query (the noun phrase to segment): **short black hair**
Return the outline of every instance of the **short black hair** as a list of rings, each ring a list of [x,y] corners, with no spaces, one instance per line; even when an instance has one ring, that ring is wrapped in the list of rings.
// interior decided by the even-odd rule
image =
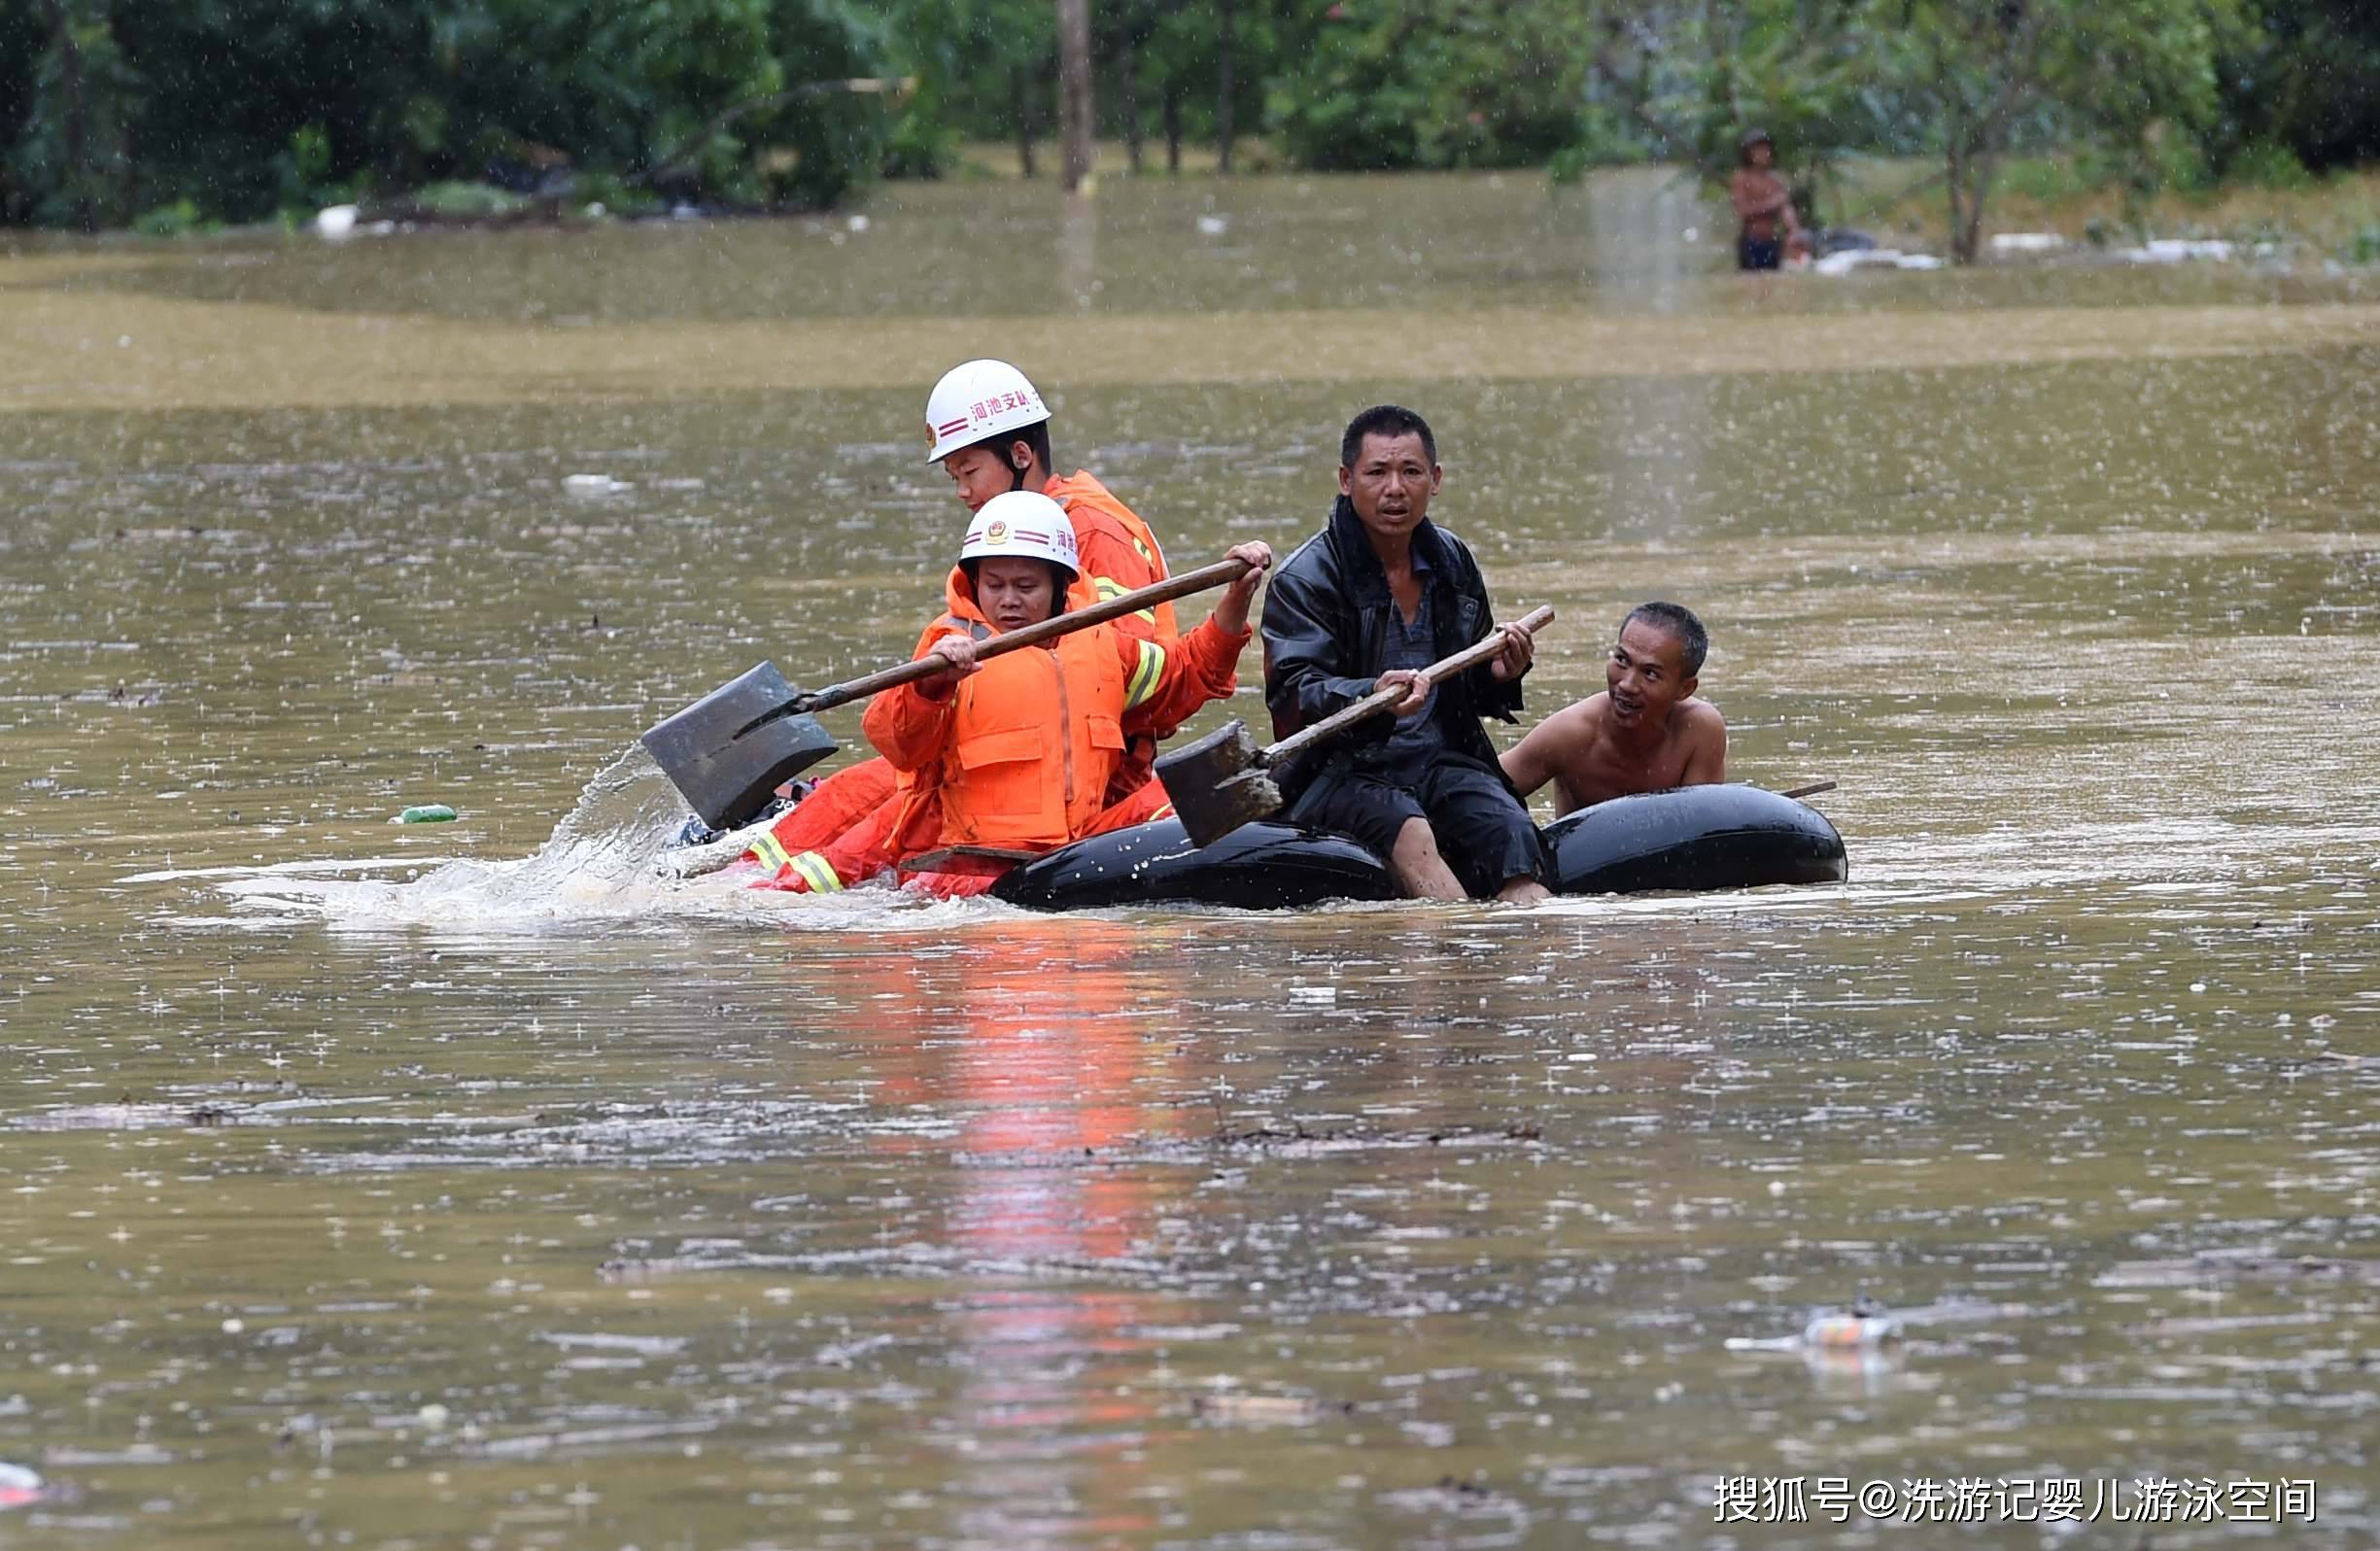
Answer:
[[[1630,623],[1642,620],[1673,636],[1681,643],[1685,675],[1690,678],[1698,676],[1707,654],[1708,638],[1705,626],[1690,609],[1674,603],[1655,601],[1637,605],[1621,622],[1620,629],[1623,633]]]
[[[1048,420],[1043,420],[1012,431],[982,438],[967,445],[983,447],[992,451],[1005,465],[1008,462],[1009,449],[1018,440],[1024,440],[1044,468],[1055,473]]]
[[[1418,413],[1398,405],[1380,404],[1362,411],[1350,422],[1343,435],[1340,451],[1340,466],[1353,468],[1361,455],[1364,437],[1375,434],[1393,438],[1418,433],[1423,445],[1426,458],[1433,467],[1437,463],[1433,435],[1428,424]]]

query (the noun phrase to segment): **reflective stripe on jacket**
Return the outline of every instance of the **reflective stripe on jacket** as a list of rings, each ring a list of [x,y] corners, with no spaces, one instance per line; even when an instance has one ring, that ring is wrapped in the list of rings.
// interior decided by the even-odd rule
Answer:
[[[1076,606],[1131,592],[1166,578],[1169,574],[1160,546],[1146,524],[1091,474],[1080,469],[1066,478],[1052,477],[1042,492],[1060,503],[1074,524],[1083,569],[1083,578],[1069,594]],[[1124,632],[1169,642],[1180,635],[1174,607],[1169,602],[1116,621]]]
[[[996,657],[937,700],[913,684],[887,691],[871,701],[862,724],[869,739],[896,769],[916,773],[914,801],[939,803],[938,844],[977,844],[1047,848],[1081,837],[1108,805],[1108,788],[1131,738],[1156,725],[1176,726],[1206,702],[1233,692],[1237,657],[1250,636],[1226,637],[1209,621],[1172,644],[1135,638],[1112,625],[1093,627],[1046,646]],[[906,821],[902,839],[914,848],[927,848]],[[920,643],[921,653],[945,633],[939,623]]]

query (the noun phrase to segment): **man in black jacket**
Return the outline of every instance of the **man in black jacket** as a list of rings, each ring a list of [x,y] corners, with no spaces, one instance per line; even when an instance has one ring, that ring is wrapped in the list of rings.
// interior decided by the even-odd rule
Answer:
[[[1356,417],[1342,438],[1339,497],[1327,527],[1276,569],[1262,612],[1266,693],[1277,738],[1321,719],[1382,687],[1402,683],[1406,700],[1285,775],[1292,821],[1346,832],[1385,856],[1406,893],[1423,898],[1489,897],[1523,903],[1545,897],[1542,851],[1528,812],[1504,777],[1478,718],[1493,713],[1510,722],[1521,704],[1519,680],[1532,663],[1533,638],[1518,625],[1501,627],[1504,649],[1489,662],[1432,688],[1417,672],[1498,631],[1478,568],[1464,543],[1427,520],[1428,506],[1443,481],[1429,426],[1410,409],[1382,404]]]

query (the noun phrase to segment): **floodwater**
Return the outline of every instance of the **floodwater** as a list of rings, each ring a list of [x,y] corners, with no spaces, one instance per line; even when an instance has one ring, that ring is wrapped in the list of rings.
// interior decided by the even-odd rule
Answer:
[[[2380,328],[2368,280],[2243,268],[1739,280],[1692,191],[1636,173],[1560,196],[1524,178],[1113,186],[1087,210],[1010,187],[898,190],[848,223],[24,251],[0,259],[0,1462],[40,1472],[44,1496],[0,1516],[0,1547],[1506,1546],[2370,1545],[2380,1384]],[[1847,886],[1500,909],[1367,906],[1281,918],[1168,910],[1060,918],[861,894],[811,904],[653,871],[673,806],[626,750],[643,726],[763,657],[815,684],[904,655],[930,611],[963,513],[921,459],[920,401],[942,364],[1015,353],[1058,402],[1061,463],[1089,465],[1154,521],[1177,564],[1317,526],[1346,416],[1386,396],[1431,415],[1449,472],[1437,514],[1477,547],[1504,610],[1551,602],[1532,713],[1588,692],[1623,608],[1668,595],[1704,613],[1738,779],[1820,780],[1852,857]],[[1743,1351],[1864,1292],[1904,1315],[1903,1339],[1870,1353]],[[400,807],[437,800],[458,824],[391,827]]]

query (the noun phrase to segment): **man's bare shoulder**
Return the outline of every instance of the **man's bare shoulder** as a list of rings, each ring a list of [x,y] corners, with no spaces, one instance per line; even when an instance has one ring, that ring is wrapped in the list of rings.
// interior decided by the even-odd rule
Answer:
[[[1600,693],[1572,704],[1546,717],[1539,727],[1543,741],[1567,757],[1578,757],[1590,748],[1601,735],[1608,715],[1609,700],[1607,693]]]
[[[1604,691],[1573,703],[1557,714],[1557,719],[1564,719],[1570,725],[1589,731],[1600,730],[1608,717],[1610,706],[1610,695]]]
[[[1698,697],[1681,701],[1673,709],[1673,725],[1680,734],[1692,734],[1711,730],[1724,731],[1726,725],[1723,716],[1716,707]]]

